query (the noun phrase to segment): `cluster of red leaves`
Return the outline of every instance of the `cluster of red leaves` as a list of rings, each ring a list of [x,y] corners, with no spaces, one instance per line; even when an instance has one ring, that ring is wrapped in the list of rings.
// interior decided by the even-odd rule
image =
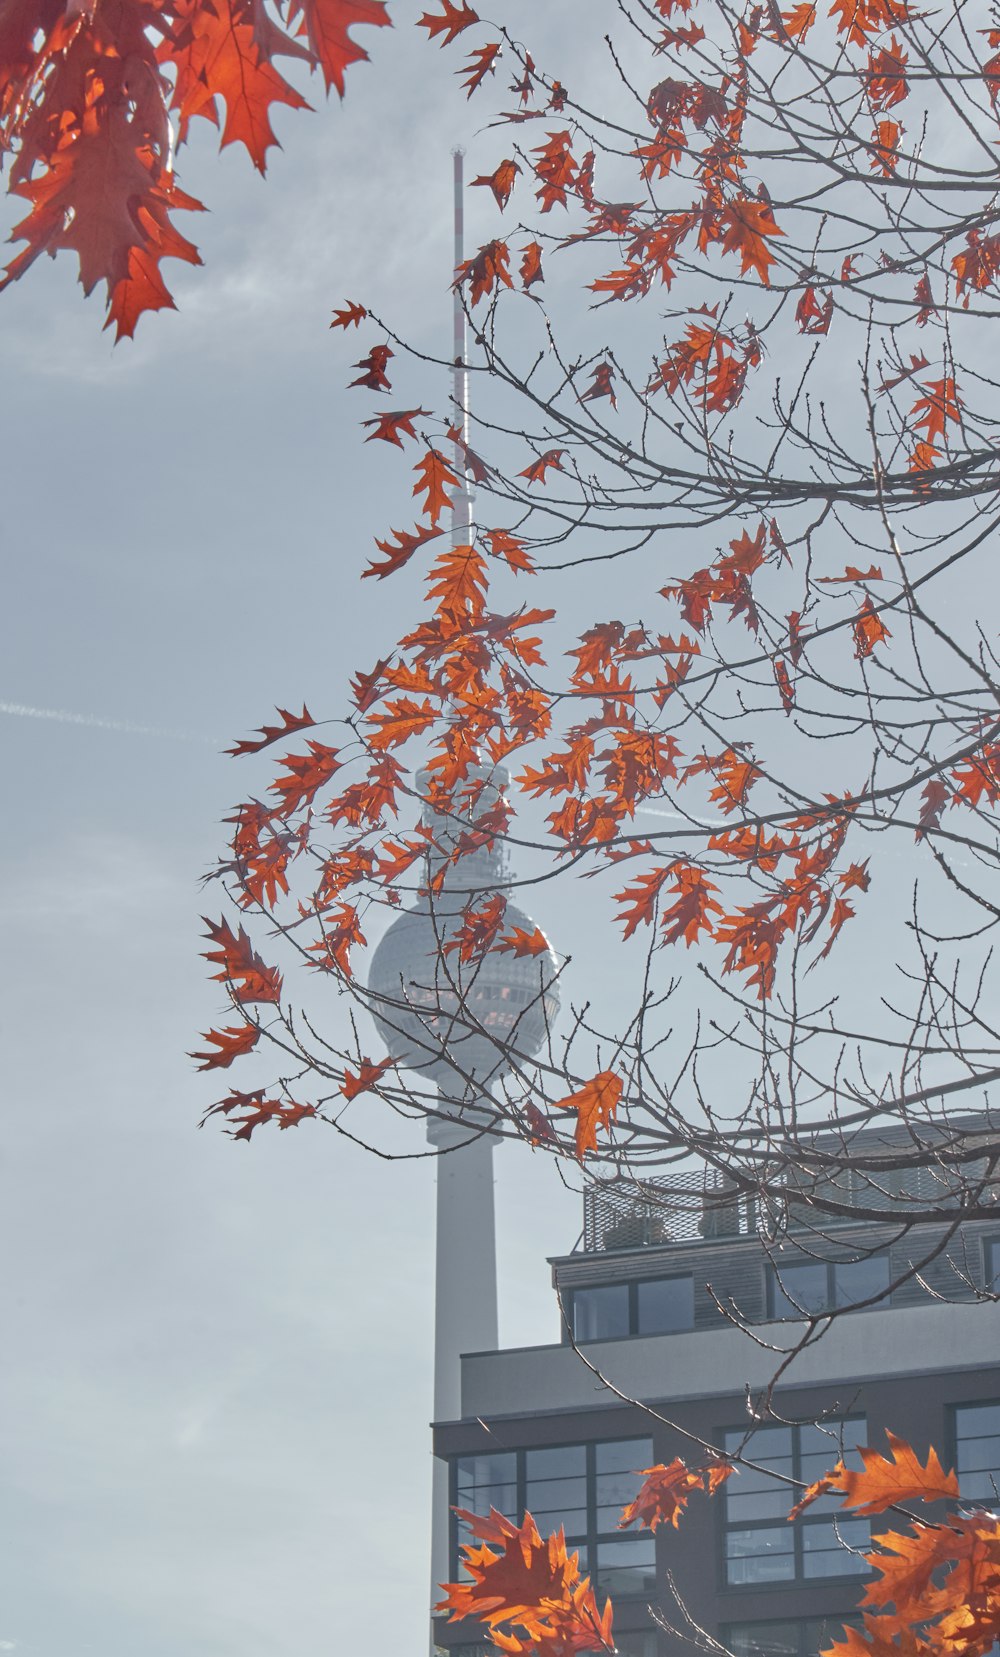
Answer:
[[[343,95],[346,67],[368,56],[349,33],[355,25],[384,26],[390,21],[383,0],[295,0],[284,20],[268,11],[263,0],[120,0],[113,6],[11,0],[0,18],[0,159],[11,154],[10,189],[31,205],[14,234],[27,244],[8,267],[4,285],[20,277],[41,253],[76,252],[84,292],[106,283],[109,321],[120,336],[132,334],[141,312],[173,306],[159,267],[164,257],[199,263],[198,251],[172,224],[172,213],[202,206],[179,188],[172,169],[171,115],[182,142],[196,116],[222,126],[221,144],[241,143],[263,173],[268,149],[277,141],[270,121],[273,107],[307,108],[306,101],[274,66],[279,55],[302,59]]]
[[[580,1574],[577,1554],[568,1554],[562,1530],[543,1539],[529,1513],[518,1527],[495,1510],[483,1518],[458,1509],[460,1518],[480,1542],[463,1545],[465,1581],[442,1585],[446,1596],[435,1609],[451,1612],[451,1622],[473,1616],[488,1628],[496,1647],[514,1657],[572,1657],[576,1653],[614,1650],[611,1602],[600,1613],[589,1577]]]
[[[484,769],[517,759],[516,789],[546,803],[550,844],[560,856],[630,863],[630,877],[615,896],[625,937],[644,929],[654,948],[707,946],[762,999],[774,991],[783,950],[813,944],[813,964],[830,953],[869,878],[846,850],[853,805],[845,793],[796,818],[782,809],[758,759],[745,745],[687,753],[658,723],[690,676],[713,629],[734,624],[750,632],[787,715],[794,715],[808,636],[796,610],[777,649],[763,595],[768,572],[793,561],[776,520],[753,519],[710,564],[678,573],[660,592],[680,617],[675,630],[603,619],[581,635],[559,691],[541,688],[542,632],[552,610],[497,607],[495,575],[532,573],[532,551],[515,528],[482,527],[435,558],[447,513],[467,487],[501,475],[467,447],[453,424],[416,405],[365,417],[366,437],[409,455],[418,522],[377,539],[378,556],[364,573],[380,580],[427,558],[427,609],[395,649],[352,684],[351,743],[361,762],[312,737],[287,756],[266,797],[238,807],[228,865],[242,905],[272,911],[289,895],[291,864],[319,870],[295,915],[296,937],[318,969],[349,978],[370,903],[394,904],[507,832],[513,807],[499,797],[483,809]],[[748,60],[762,44],[793,51],[814,26],[815,7],[801,4],[780,16],[752,7],[740,24],[733,70],[716,82],[705,70],[660,80],[645,101],[650,138],[633,152],[643,183],[636,202],[601,199],[598,163],[560,116],[567,95],[523,56],[513,86],[519,107],[503,119],[541,122],[534,147],[503,154],[472,183],[507,211],[516,190],[533,190],[541,211],[557,219],[571,208],[584,225],[563,243],[619,241],[626,263],[592,283],[602,301],[633,299],[671,282],[679,260],[737,259],[740,275],[767,284],[779,255],[781,229],[765,189],[748,196],[741,143],[748,98]],[[754,326],[702,304],[657,354],[646,396],[694,402],[704,415],[724,417],[737,408],[763,350]],[[857,81],[880,131],[908,96],[903,0],[837,0],[831,16],[856,59]],[[602,1071],[577,1092],[535,1111],[533,1138],[554,1136],[564,1112],[580,1159],[610,1130],[623,1088],[619,1078]],[[473,307],[542,280],[539,242],[514,250],[497,236],[458,267],[454,283]],[[963,415],[954,377],[923,380],[904,421],[916,474],[933,468]],[[447,946],[466,965],[491,950],[526,956],[545,953],[541,932],[508,931],[503,903],[474,892]],[[925,790],[917,833],[932,833],[947,805],[992,806],[999,798],[992,736],[976,752]],[[695,822],[703,810],[723,820],[686,856],[659,858],[634,829],[636,812],[675,789]],[[849,568],[836,580],[861,587],[860,600],[837,625],[862,665],[891,640],[887,601],[869,591],[882,572]],[[238,1004],[280,996],[280,977],[247,954],[244,930],[212,955]],[[573,447],[547,447],[534,440],[511,490],[567,492],[580,480]],[[799,330],[822,341],[832,325],[834,280],[797,267],[790,275]],[[959,295],[991,286],[1000,264],[994,239],[971,230],[953,264]],[[351,385],[379,396],[392,389],[393,350],[384,337],[365,341]],[[602,352],[571,386],[579,402],[614,410],[620,369]],[[431,40],[448,47],[480,22],[472,7],[444,0],[418,20]],[[256,1046],[257,1030],[228,1026],[205,1037],[204,1067],[223,1068]],[[476,46],[459,74],[470,97],[492,80],[501,53],[498,41]],[[690,205],[655,208],[646,187],[681,172],[695,186]],[[305,708],[234,750],[247,755],[313,725]],[[686,51],[701,38],[664,0],[664,49]],[[332,326],[348,330],[372,319],[354,300],[335,311]],[[922,354],[881,388],[890,391],[930,366]],[[216,108],[207,90],[204,107],[180,99],[181,122]],[[934,306],[927,277],[915,294],[924,321]],[[352,11],[342,0],[309,0],[339,18]],[[295,12],[311,44],[320,14]],[[447,844],[436,844],[427,821],[451,823]],[[851,283],[857,259],[848,257],[839,280]]]
[[[848,1628],[822,1657],[985,1657],[1000,1634],[1000,1518],[979,1510],[932,1523],[915,1520],[908,1531],[889,1531],[875,1536],[866,1560],[876,1577],[863,1591],[863,1629]],[[542,1540],[529,1514],[520,1528],[494,1511],[487,1520],[460,1512],[475,1536],[494,1546],[463,1548],[469,1581],[447,1586],[440,1608],[451,1611],[453,1620],[474,1616],[486,1625],[499,1649],[527,1657],[567,1657],[573,1652],[611,1650],[611,1601],[600,1616],[587,1579],[579,1579],[575,1557],[567,1559],[562,1532]],[[909,1445],[888,1432],[889,1456],[862,1449],[863,1471],[848,1470],[842,1462],[807,1489],[788,1515],[792,1522],[818,1496],[841,1494],[845,1510],[874,1516],[907,1502],[955,1501],[960,1492],[954,1473],[945,1474],[933,1448],[923,1464]],[[639,1494],[622,1512],[621,1527],[637,1523],[655,1531],[660,1523],[678,1527],[692,1493],[712,1494],[738,1469],[722,1459],[694,1468],[679,1459],[645,1470]]]
[[[666,1523],[678,1529],[683,1512],[692,1494],[697,1491],[713,1495],[720,1486],[734,1471],[733,1465],[723,1460],[717,1460],[705,1466],[692,1468],[678,1457],[670,1463],[642,1470],[644,1482],[636,1496],[622,1511],[620,1529],[636,1523],[655,1532],[659,1524]]]

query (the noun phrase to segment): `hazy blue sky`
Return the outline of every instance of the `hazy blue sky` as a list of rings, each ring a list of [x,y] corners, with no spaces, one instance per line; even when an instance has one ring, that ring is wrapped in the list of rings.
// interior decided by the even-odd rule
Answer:
[[[69,257],[44,262],[0,300],[0,410],[6,588],[0,726],[3,748],[3,1050],[6,1254],[13,1263],[4,1315],[5,1531],[0,1649],[26,1657],[254,1657],[423,1648],[427,1595],[433,1165],[377,1163],[321,1129],[233,1144],[197,1118],[219,1092],[184,1056],[221,1010],[198,957],[198,911],[219,906],[197,883],[223,846],[219,822],[247,781],[217,750],[263,721],[276,701],[339,712],[347,676],[393,642],[406,596],[357,579],[387,521],[382,458],[360,444],[364,396],[343,391],[350,354],[327,326],[333,305],[381,286],[416,335],[447,349],[451,143],[469,137],[450,87],[458,57],[428,51],[405,26],[365,37],[377,62],[351,75],[347,106],[276,121],[284,146],[261,183],[240,151],[219,156],[207,127],[181,156],[181,181],[213,209],[193,226],[207,268],[168,267],[180,311],[144,319],[137,342],[112,349],[97,301],[84,302]],[[537,1157],[504,1149],[498,1157],[503,1337],[512,1344],[552,1338],[557,1330],[544,1256],[573,1245],[579,1207]],[[26,709],[61,710],[94,723],[31,717]],[[421,1151],[420,1135],[397,1133],[400,1150]],[[401,26],[421,9],[396,6]]]

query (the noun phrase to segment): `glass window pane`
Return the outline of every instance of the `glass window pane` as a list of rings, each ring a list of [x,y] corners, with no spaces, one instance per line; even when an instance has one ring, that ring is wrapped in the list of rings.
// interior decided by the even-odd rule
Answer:
[[[834,1282],[834,1302],[837,1307],[846,1307],[865,1300],[876,1294],[884,1294],[890,1284],[888,1255],[877,1255],[869,1258],[851,1262],[836,1262],[833,1268]]]
[[[960,1406],[955,1410],[956,1450],[956,1467],[963,1499],[995,1504],[1000,1486],[1000,1403],[982,1405]]]
[[[811,1484],[832,1469],[842,1455],[847,1466],[860,1468],[861,1464],[856,1453],[858,1446],[867,1444],[867,1425],[864,1418],[854,1418],[847,1421],[832,1423],[826,1428],[814,1425],[800,1427],[800,1465],[799,1476],[805,1485]],[[842,1499],[838,1496],[819,1497],[812,1510],[814,1514],[824,1511],[842,1511]]]
[[[653,1445],[650,1436],[598,1442],[595,1446],[595,1464],[598,1473],[617,1471],[631,1472],[649,1467],[653,1462]]]
[[[585,1533],[587,1528],[586,1503],[586,1448],[580,1445],[529,1450],[525,1452],[525,1507],[531,1512],[541,1533],[547,1535],[562,1527],[568,1535]]]
[[[585,1505],[579,1507],[559,1506],[546,1510],[528,1503],[527,1510],[531,1513],[540,1534],[546,1537],[562,1529],[568,1539],[575,1537],[585,1537],[587,1529],[587,1515]]]
[[[730,1626],[726,1634],[725,1642],[737,1657],[800,1657],[799,1624],[791,1622],[764,1622]]]
[[[629,1292],[627,1284],[616,1284],[576,1290],[573,1296],[573,1333],[575,1341],[580,1342],[627,1337],[629,1333]]]
[[[586,1474],[586,1449],[583,1444],[532,1449],[525,1451],[525,1473],[529,1482],[546,1479],[558,1479]]]
[[[793,1526],[779,1526],[729,1530],[726,1535],[727,1579],[730,1585],[793,1580],[795,1570]]]
[[[862,1554],[870,1547],[870,1522],[864,1519],[841,1519],[837,1521],[827,1520],[802,1524],[803,1573],[806,1578],[851,1576],[868,1573],[869,1568]]]
[[[737,1451],[741,1444],[745,1444],[747,1455],[754,1461],[770,1467],[774,1459],[791,1458],[791,1429],[786,1427],[757,1428],[749,1437],[745,1430],[737,1429],[726,1432],[724,1436],[724,1448],[727,1454]],[[753,1476],[750,1469],[742,1469],[740,1475],[746,1477]]]
[[[646,1438],[598,1443],[595,1447],[596,1480],[595,1487],[596,1526],[598,1532],[614,1531],[618,1526],[623,1508],[634,1499],[642,1483],[642,1473],[654,1463],[652,1440]]]
[[[743,1490],[730,1488],[727,1494],[727,1517],[730,1524],[749,1524],[756,1519],[786,1519],[796,1494],[788,1487],[771,1484],[766,1490]]]
[[[956,1435],[960,1444],[968,1439],[1000,1433],[1000,1403],[992,1403],[959,1406],[956,1410]]]
[[[516,1455],[513,1451],[456,1458],[456,1489],[457,1505],[481,1516],[487,1515],[492,1506],[508,1517],[517,1520]]]
[[[612,1599],[639,1595],[648,1596],[655,1591],[655,1544],[652,1536],[622,1538],[599,1542],[597,1553],[597,1585],[600,1590],[609,1594]]]
[[[1000,1289],[1000,1239],[988,1239],[984,1246],[985,1286]]]
[[[825,1262],[809,1261],[784,1263],[779,1267],[768,1267],[768,1316],[778,1319],[801,1318],[804,1313],[823,1312],[829,1305],[828,1271]]]
[[[859,1626],[857,1618],[849,1615],[844,1618],[809,1618],[784,1621],[764,1621],[730,1625],[724,1632],[724,1641],[738,1657],[816,1657],[816,1653],[829,1647],[833,1640],[842,1640],[844,1627],[848,1624]]]
[[[638,1333],[649,1335],[678,1332],[692,1329],[694,1325],[694,1308],[693,1279],[687,1276],[640,1281],[637,1286],[637,1307]]]

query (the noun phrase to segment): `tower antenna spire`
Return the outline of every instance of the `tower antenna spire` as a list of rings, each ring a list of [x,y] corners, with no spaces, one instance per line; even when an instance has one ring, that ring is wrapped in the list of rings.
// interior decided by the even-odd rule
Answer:
[[[464,148],[457,146],[452,149],[453,167],[453,196],[454,236],[452,293],[453,297],[453,339],[452,396],[454,416],[454,470],[459,482],[452,501],[451,518],[452,546],[468,544],[471,539],[472,502],[466,455],[469,438],[469,383],[467,359],[467,317],[457,276],[464,259]]]

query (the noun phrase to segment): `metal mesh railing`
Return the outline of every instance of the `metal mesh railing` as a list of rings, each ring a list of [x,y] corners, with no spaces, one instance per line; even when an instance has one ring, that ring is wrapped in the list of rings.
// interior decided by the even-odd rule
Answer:
[[[985,1180],[988,1171],[985,1159],[957,1169],[943,1160],[878,1171],[878,1160],[896,1141],[890,1132],[858,1138],[866,1154],[876,1159],[872,1171],[848,1164],[829,1173],[790,1164],[771,1192],[774,1214],[792,1233],[799,1229],[837,1228],[879,1219],[905,1222],[928,1211],[948,1216],[962,1206],[963,1181]],[[633,1249],[650,1246],[752,1236],[758,1232],[758,1211],[755,1197],[739,1195],[716,1170],[703,1168],[647,1180],[619,1176],[590,1185],[584,1192],[583,1248],[587,1252]],[[995,1187],[997,1206],[1000,1212],[1000,1187]]]
[[[642,1182],[618,1177],[585,1188],[583,1247],[588,1252],[635,1248],[658,1244],[751,1235],[757,1230],[752,1203],[736,1197],[714,1172],[699,1170]]]

